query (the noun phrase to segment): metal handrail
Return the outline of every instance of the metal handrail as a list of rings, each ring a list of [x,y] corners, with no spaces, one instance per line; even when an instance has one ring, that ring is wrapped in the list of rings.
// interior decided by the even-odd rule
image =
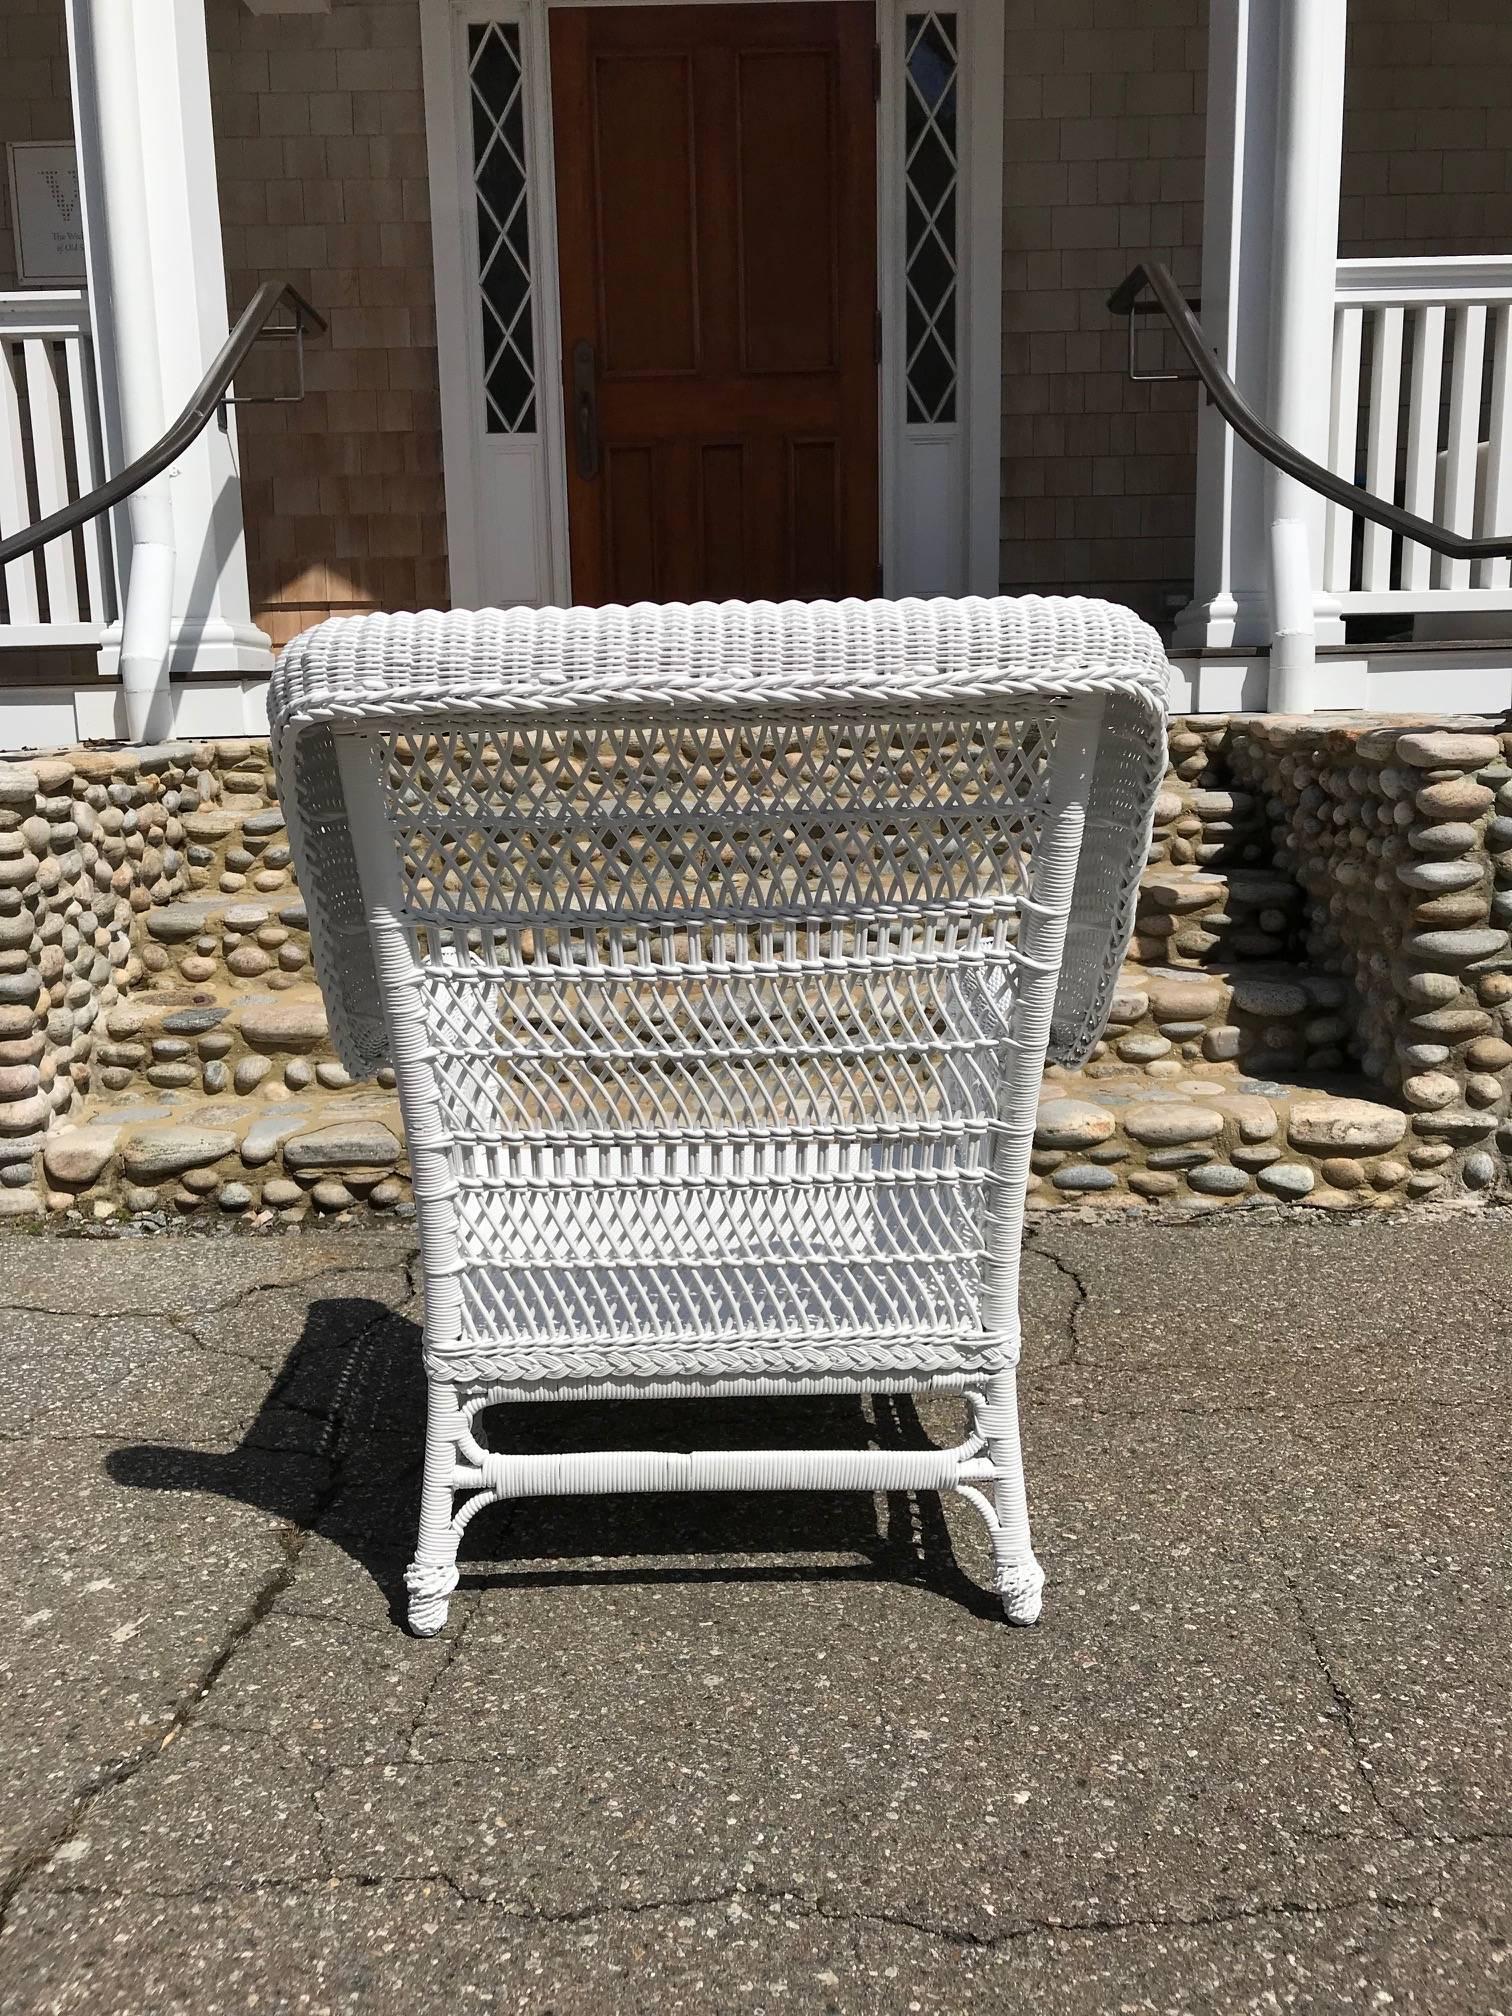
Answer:
[[[165,471],[202,432],[221,405],[229,387],[256,341],[267,331],[273,313],[286,303],[295,314],[291,332],[301,339],[306,328],[326,332],[327,322],[286,276],[267,279],[247,303],[186,408],[151,448],[102,485],[0,543],[0,569],[108,510]]]
[[[1459,533],[1425,519],[1379,497],[1316,462],[1274,432],[1250,407],[1208,346],[1204,332],[1167,268],[1154,261],[1137,265],[1107,300],[1109,310],[1132,317],[1146,288],[1167,319],[1213,403],[1236,434],[1276,468],[1354,514],[1384,526],[1407,539],[1453,559],[1472,560],[1512,557],[1512,534],[1475,536]]]

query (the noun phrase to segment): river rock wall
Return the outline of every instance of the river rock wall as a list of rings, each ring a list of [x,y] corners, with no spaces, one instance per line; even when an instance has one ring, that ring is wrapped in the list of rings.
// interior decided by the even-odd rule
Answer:
[[[1304,1200],[1328,1209],[1493,1196],[1505,1188],[1512,1145],[1512,736],[1497,722],[1204,718],[1175,720],[1133,943],[1104,1038],[1082,1070],[1047,1072],[1032,1165],[1031,1205],[1212,1208],[1249,1198]],[[265,743],[238,741],[112,751],[76,750],[0,765],[0,1215],[300,1217],[413,1208],[391,1073],[353,1086],[332,1053]]]

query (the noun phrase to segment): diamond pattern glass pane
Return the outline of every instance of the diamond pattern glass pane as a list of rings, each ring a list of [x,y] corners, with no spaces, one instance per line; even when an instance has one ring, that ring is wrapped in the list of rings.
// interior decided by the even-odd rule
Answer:
[[[534,431],[536,424],[536,390],[525,154],[523,76],[519,26],[511,23],[475,23],[468,26],[469,76],[478,239],[486,432],[510,434]]]
[[[905,360],[906,416],[909,423],[951,422],[955,419],[957,383],[957,285],[956,199],[959,177],[957,142],[958,36],[955,12],[905,15]]]

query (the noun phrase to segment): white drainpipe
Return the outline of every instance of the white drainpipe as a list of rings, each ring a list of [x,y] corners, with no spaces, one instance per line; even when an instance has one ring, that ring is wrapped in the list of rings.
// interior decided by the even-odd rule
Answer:
[[[1316,640],[1312,557],[1307,524],[1299,517],[1273,516],[1269,529],[1271,632],[1268,707],[1271,713],[1293,714],[1314,712],[1316,693]],[[1284,509],[1280,477],[1270,485],[1274,510]]]
[[[122,461],[133,462],[162,436],[164,420],[157,326],[158,304],[144,176],[134,19],[137,0],[71,0],[80,57],[78,83],[81,114],[91,115],[101,164],[99,205],[90,222],[97,235],[91,250],[91,275],[105,286],[119,404]],[[127,501],[130,536],[119,658],[129,737],[134,742],[161,740],[173,732],[168,667],[176,560],[174,520],[167,473],[145,482]]]

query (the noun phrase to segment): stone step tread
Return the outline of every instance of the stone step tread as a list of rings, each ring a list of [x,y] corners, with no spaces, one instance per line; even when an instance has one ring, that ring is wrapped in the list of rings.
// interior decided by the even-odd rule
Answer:
[[[1091,1077],[1077,1070],[1056,1070],[1041,1082],[1040,1106],[1068,1098],[1117,1108],[1141,1101],[1161,1103],[1261,1099],[1280,1112],[1297,1105],[1339,1102],[1370,1106],[1405,1116],[1405,1110],[1389,1100],[1373,1096],[1380,1090],[1361,1078],[1342,1079],[1323,1085],[1260,1078],[1231,1068],[1206,1067],[1206,1076],[1196,1070],[1177,1079],[1155,1081],[1135,1071],[1121,1076]]]
[[[1465,1180],[1484,1182],[1493,1160],[1484,1152],[1495,1116],[1466,1114],[1437,1141],[1423,1141],[1410,1113],[1373,1095],[1377,1089],[1356,1079],[1323,1086],[1235,1077],[1231,1080],[1187,1078],[1152,1085],[1147,1078],[1089,1079],[1067,1071],[1046,1083],[1038,1112],[1031,1176],[1031,1203],[1054,1207],[1076,1204],[1131,1205],[1139,1198],[1194,1202],[1202,1209],[1264,1196],[1337,1208],[1378,1207],[1438,1191],[1444,1179],[1437,1173],[1456,1147],[1474,1145]]]
[[[108,1116],[112,1124],[136,1119],[156,1121],[160,1116],[170,1116],[175,1123],[182,1119],[224,1126],[233,1124],[224,1116],[234,1111],[239,1117],[236,1126],[248,1125],[261,1114],[295,1110],[335,1102],[344,1110],[354,1107],[396,1109],[396,1094],[365,1080],[339,1088],[312,1087],[279,1099],[241,1100],[232,1105],[222,1098],[205,1097],[176,1091],[155,1094],[150,1087],[116,1096],[102,1095],[73,1110],[86,1116],[90,1123]]]
[[[116,1157],[131,1180],[155,1182],[235,1156],[248,1168],[279,1161],[290,1170],[314,1171],[393,1167],[404,1159],[404,1140],[397,1102],[391,1095],[357,1088],[253,1106],[230,1106],[226,1101],[126,1100],[117,1103],[93,1102],[50,1137],[43,1160],[54,1182],[92,1183]]]
[[[165,944],[187,942],[207,932],[213,924],[230,929],[233,935],[239,932],[252,933],[265,924],[280,923],[290,930],[307,928],[307,915],[304,900],[290,883],[281,889],[259,894],[217,892],[181,898],[145,913],[145,931],[150,938]]]
[[[1439,1170],[1457,1147],[1471,1150],[1463,1168],[1467,1186],[1484,1187],[1496,1165],[1488,1150],[1497,1114],[1460,1111],[1412,1116],[1359,1080],[1303,1084],[1222,1073],[1155,1082],[1143,1075],[1099,1078],[1061,1069],[1043,1084],[1036,1136],[1030,1201],[1036,1208],[1163,1198],[1201,1208],[1267,1197],[1339,1208],[1379,1207],[1435,1193],[1446,1180]],[[373,1088],[355,1087],[226,1111],[225,1102],[127,1099],[95,1102],[49,1139],[42,1161],[51,1186],[75,1196],[116,1173],[130,1186],[179,1182],[177,1208],[192,1208],[220,1184],[222,1208],[241,1208],[252,1199],[244,1175],[274,1209],[337,1211],[369,1191],[385,1206],[402,1198],[403,1134],[396,1099]]]
[[[104,1025],[108,1041],[128,1042],[160,1035],[178,1035],[190,1038],[217,1029],[240,1035],[253,1047],[265,1051],[308,1052],[328,1044],[328,1017],[319,987],[308,981],[275,991],[234,982],[214,981],[201,986],[132,995],[111,1009]]]
[[[1122,970],[1111,999],[1109,1022],[1092,1067],[1114,1077],[1141,1066],[1157,1081],[1188,1069],[1287,1077],[1349,1074],[1349,988],[1344,979],[1279,961],[1238,961],[1198,966],[1130,964]]]
[[[1200,910],[1217,908],[1228,898],[1245,908],[1299,908],[1303,900],[1303,891],[1290,877],[1271,869],[1210,864],[1189,866],[1161,862],[1148,865],[1140,875],[1142,894],[1158,906],[1178,910]]]
[[[1297,1014],[1308,1008],[1325,1012],[1338,1007],[1346,997],[1346,983],[1339,977],[1284,960],[1245,960],[1229,959],[1196,966],[1161,965],[1129,961],[1120,972],[1114,999],[1131,1012],[1141,999],[1145,1004],[1138,1014],[1113,1012],[1114,1022],[1141,1020],[1148,1014],[1157,1019],[1183,1020],[1214,1013],[1227,1005],[1262,1018]]]
[[[91,1099],[69,1116],[68,1125],[109,1126],[118,1129],[155,1126],[203,1126],[239,1138],[258,1123],[332,1108],[339,1116],[399,1113],[396,1095],[365,1083],[335,1090],[313,1088],[278,1101],[254,1100],[230,1102],[222,1098],[187,1097],[175,1091],[155,1097],[150,1089],[116,1098]]]

